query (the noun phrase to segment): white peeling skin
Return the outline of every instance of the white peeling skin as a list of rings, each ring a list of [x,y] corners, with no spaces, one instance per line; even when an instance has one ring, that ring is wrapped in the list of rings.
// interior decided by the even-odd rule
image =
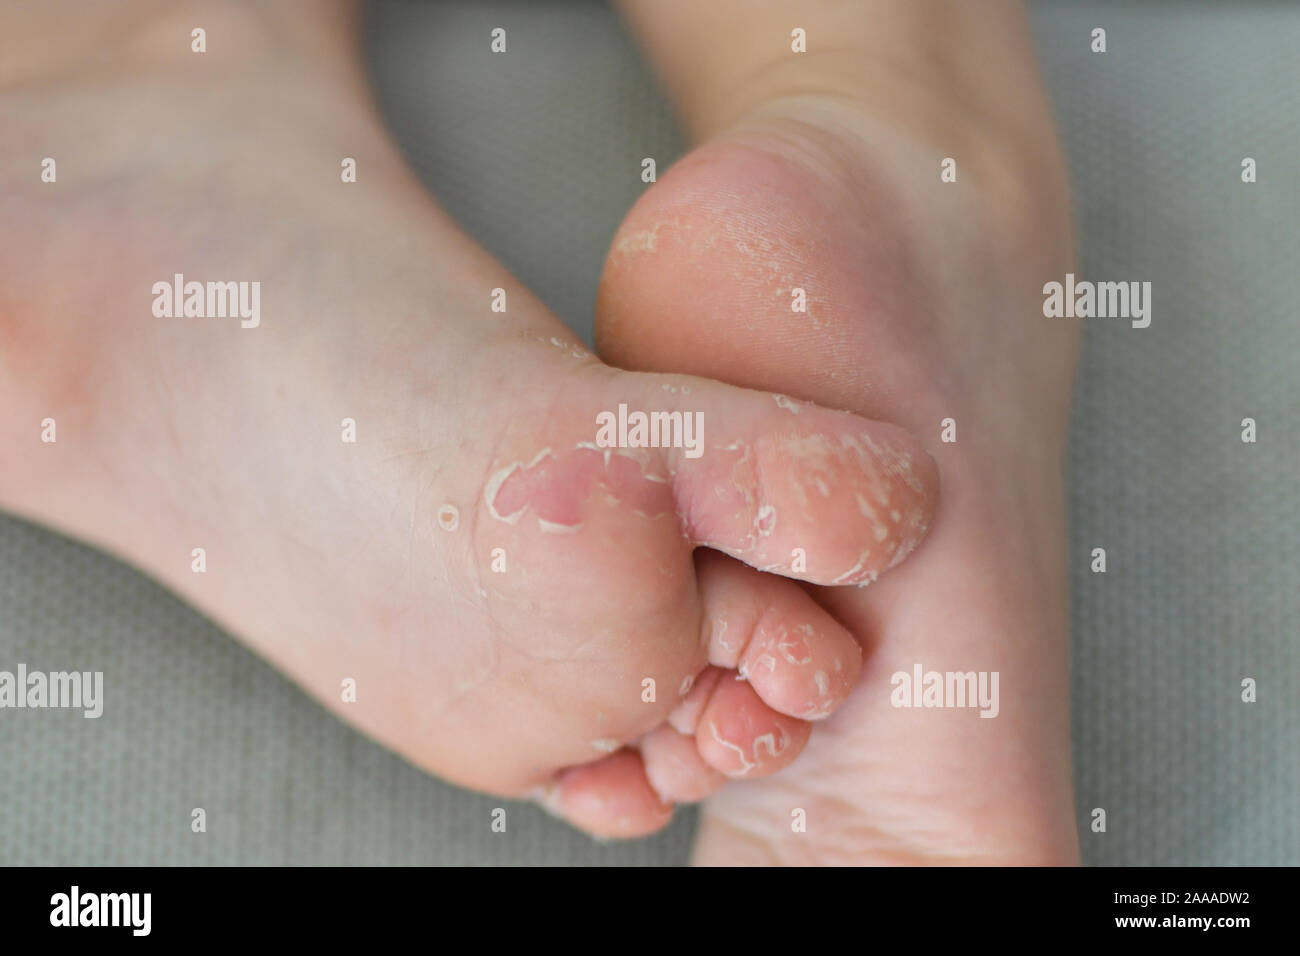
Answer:
[[[494,472],[485,486],[484,497],[487,508],[492,517],[507,524],[516,525],[531,506],[526,502],[511,514],[501,514],[495,507],[496,497],[505,481],[517,470],[530,470],[545,458],[554,456],[550,447],[541,450],[528,462],[517,461]],[[593,442],[582,441],[575,444],[574,449],[585,449],[602,453],[604,469],[608,470],[612,454],[636,462],[641,470],[643,480],[664,484],[668,482],[673,472],[670,467],[667,476],[646,470],[651,460],[649,449],[620,449],[599,447]],[[537,518],[538,526],[543,532],[569,534],[575,533],[583,527],[583,522],[568,525]],[[666,512],[648,514],[633,508],[633,514],[652,519],[657,518]],[[618,506],[621,502],[610,493],[606,493],[606,503],[612,507]]]
[[[755,737],[753,748],[755,760],[761,763],[759,756],[760,745],[767,751],[768,755],[774,758],[780,755],[786,747],[785,733],[781,733],[781,739],[778,745],[776,731]]]
[[[740,770],[727,772],[729,776],[745,776],[762,765],[764,761],[760,754],[760,749],[765,750],[770,758],[776,758],[787,749],[789,742],[784,730],[777,728],[754,739],[752,747],[752,761],[740,746],[724,739],[719,734],[715,722],[710,721],[709,727],[712,738],[723,747],[736,753],[740,760],[741,766]]]
[[[694,675],[688,675],[683,681],[679,690],[679,696],[686,696],[692,688],[696,679]]]
[[[592,747],[601,752],[610,753],[618,749],[619,745],[618,741],[610,738],[601,738],[592,741]]]
[[[558,818],[562,817],[561,810],[562,795],[559,786],[553,782],[548,782],[532,789],[527,795],[541,808],[549,814]]]
[[[757,761],[751,762],[743,750],[737,745],[720,737],[715,723],[710,720],[710,733],[713,739],[723,747],[736,753],[741,763],[741,769],[731,774],[737,776],[744,776],[760,765]]]
[[[641,252],[655,252],[657,242],[657,234],[660,224],[656,224],[653,229],[627,233],[621,236],[615,247],[615,251],[620,254],[627,254]]]
[[[792,639],[786,634],[777,644],[777,648],[788,663],[798,665],[804,665],[812,662],[812,656],[805,642],[796,639]],[[797,658],[792,651],[801,651],[803,656]],[[803,625],[808,628],[810,634],[811,626]]]
[[[868,448],[874,453],[883,466],[887,474],[901,478],[910,489],[918,494],[922,492],[923,488],[919,480],[915,476],[912,466],[912,457],[910,453],[899,451],[891,446],[882,446],[872,440],[869,435],[863,434],[863,439]]]
[[[928,529],[928,524],[919,513],[912,515],[908,522],[907,533],[900,542],[888,567],[892,568],[902,562],[919,544]]]
[[[775,394],[774,398],[777,405],[793,414],[800,414],[801,406],[787,396],[779,394]]]
[[[739,650],[739,646],[734,647],[724,639],[726,633],[728,628],[728,621],[725,619],[720,619],[714,622],[714,631],[712,639],[717,641],[721,649],[728,653],[733,653]]]
[[[861,576],[870,559],[871,552],[870,549],[866,549],[862,553],[855,565],[847,571],[831,581],[832,584],[840,584],[852,582]]]
[[[583,526],[582,522],[572,525],[567,525],[548,521],[544,519],[538,518],[537,520],[540,530],[547,533],[573,534],[580,530]]]
[[[816,721],[823,720],[830,716],[831,711],[829,703],[817,703],[815,702],[809,705],[807,709],[798,715],[800,719],[808,721]]]
[[[525,470],[532,468],[545,457],[551,455],[550,447],[542,449],[529,463],[515,462],[493,473],[486,485],[484,496],[489,512],[493,518],[509,524],[516,524],[527,509],[527,505],[522,506],[516,511],[508,515],[501,515],[495,508],[494,503],[501,486],[514,471],[521,468]]]
[[[439,524],[445,531],[455,531],[459,523],[459,511],[453,506],[449,504],[441,507],[437,516]]]

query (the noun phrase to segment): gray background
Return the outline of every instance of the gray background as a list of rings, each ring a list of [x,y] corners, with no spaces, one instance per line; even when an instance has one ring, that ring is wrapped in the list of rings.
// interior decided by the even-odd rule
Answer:
[[[1034,6],[1035,28],[1074,172],[1086,275],[1154,283],[1154,324],[1142,333],[1099,320],[1088,325],[1070,454],[1075,756],[1080,822],[1094,806],[1108,809],[1109,833],[1083,833],[1084,860],[1094,864],[1300,863],[1300,661],[1293,627],[1298,619],[1300,326],[1296,293],[1300,209],[1300,10],[1279,4],[1052,3]],[[341,724],[205,619],[124,564],[15,519],[0,518],[0,668],[103,669],[109,685],[108,717],[93,722],[68,711],[0,712],[0,863],[548,863],[678,863],[686,861],[694,818],[685,812],[663,836],[631,844],[599,845],[525,806],[512,806],[508,835],[491,835],[486,822],[499,800],[466,793],[428,778]],[[370,52],[385,111],[423,178],[456,217],[559,314],[589,338],[596,281],[607,241],[639,190],[639,158],[678,156],[683,143],[642,62],[607,7],[583,0],[429,4],[388,1],[370,8]],[[510,53],[487,64],[487,32],[507,26]],[[1097,545],[1108,549],[1109,574],[1089,574],[1086,556]],[[1246,154],[1258,159],[1260,183],[1242,186],[1238,163]],[[1088,52],[1091,27],[1108,28],[1109,53]],[[1238,702],[1244,676],[1260,680],[1259,703]],[[189,811],[207,808],[209,833],[190,834]],[[1239,442],[1242,417],[1259,421],[1259,443]]]

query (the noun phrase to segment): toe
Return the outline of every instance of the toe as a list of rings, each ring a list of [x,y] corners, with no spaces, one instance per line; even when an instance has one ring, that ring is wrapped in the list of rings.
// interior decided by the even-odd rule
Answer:
[[[902,428],[772,394],[741,389],[707,380],[679,377],[635,376],[649,381],[641,402],[680,413],[683,424],[693,421],[693,446],[665,448],[662,458],[679,515],[692,542],[730,555],[755,568],[822,585],[866,584],[905,558],[917,546],[930,524],[937,498],[938,479],[936,465],[914,437]]]
[[[863,655],[856,638],[794,582],[762,574],[715,553],[701,552],[697,558],[697,569],[707,621],[709,660],[715,667],[736,668],[767,706],[785,715],[810,720],[824,719],[843,703],[857,682]]]
[[[779,713],[766,705],[747,681],[726,678],[719,680],[700,718],[696,734],[696,745],[704,761],[728,777],[750,779],[770,775],[789,765],[803,749],[811,735],[812,725],[805,721]]]
[[[715,792],[725,784],[727,777],[705,761],[698,748],[694,735],[680,732],[670,725],[663,725],[645,736],[639,744],[647,777],[655,791],[665,800],[682,803],[699,801]]]
[[[576,827],[600,838],[632,838],[648,835],[664,827],[671,819],[673,806],[661,799],[649,782],[641,755],[632,750],[623,749],[593,763],[563,771],[546,789],[541,801],[547,809]]]

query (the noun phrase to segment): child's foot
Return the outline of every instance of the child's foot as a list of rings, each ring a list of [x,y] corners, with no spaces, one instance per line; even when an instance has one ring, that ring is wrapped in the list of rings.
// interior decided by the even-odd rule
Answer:
[[[83,50],[67,32],[80,18],[57,22],[62,48],[81,52],[84,82],[47,82],[49,63],[0,56],[18,70],[0,77],[0,214],[6,226],[0,249],[0,503],[125,556],[203,608],[347,719],[423,767],[462,784],[509,795],[540,791],[560,814],[600,835],[637,835],[666,823],[671,800],[701,797],[727,776],[762,776],[787,764],[857,679],[857,643],[793,581],[860,583],[901,559],[925,532],[937,490],[932,462],[902,429],[706,380],[611,371],[574,342],[561,324],[437,211],[405,168],[365,99],[342,25],[324,16],[301,19],[207,4],[195,10],[104,23]],[[260,303],[241,317],[167,317],[163,299],[178,273],[188,282],[260,282]],[[626,413],[661,412],[679,447],[604,448]],[[695,732],[691,747],[660,731],[629,747],[668,719]],[[3,42],[33,44],[44,38],[8,22]],[[190,28],[207,28],[207,53],[190,54]],[[40,181],[42,156],[56,160],[54,182]],[[356,160],[356,183],[341,181],[344,157]],[[601,434],[601,413],[615,416],[614,432]],[[197,311],[215,311],[206,286]]]
[[[882,84],[892,62],[908,62],[907,50],[896,60],[858,56],[876,71],[868,84],[853,72],[837,87],[840,61],[831,56],[778,71],[792,95],[770,87],[766,103],[709,128],[721,98],[701,96],[692,111],[689,66],[680,66],[679,105],[706,142],[653,184],[623,222],[606,262],[597,312],[597,344],[602,357],[625,369],[685,372],[771,390],[903,425],[919,436],[939,465],[944,495],[927,541],[907,565],[867,590],[815,590],[816,596],[864,645],[860,687],[816,736],[791,774],[726,789],[706,802],[696,854],[698,862],[1067,862],[1077,859],[1069,761],[1061,461],[1074,354],[1074,328],[1042,317],[1042,284],[1067,272],[1071,258],[1066,193],[1049,121],[1018,104],[1009,119],[996,103],[952,102],[899,75]],[[904,689],[892,676],[917,670],[998,673],[997,702],[983,708],[928,709],[893,706]],[[943,158],[956,157],[957,182],[940,181]],[[799,20],[813,42],[828,43],[828,31]],[[691,54],[664,43],[661,60]],[[949,418],[956,442],[940,441]],[[793,310],[802,288],[807,312]]]

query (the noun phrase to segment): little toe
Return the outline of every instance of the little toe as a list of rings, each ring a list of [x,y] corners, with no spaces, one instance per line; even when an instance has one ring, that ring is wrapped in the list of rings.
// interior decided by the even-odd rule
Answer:
[[[539,799],[547,810],[595,837],[627,839],[644,836],[662,829],[671,820],[673,805],[662,800],[647,778],[645,764],[637,751],[625,748],[595,762],[562,771],[551,784],[544,787]]]
[[[663,799],[679,803],[698,802],[720,789],[728,780],[724,775],[705,761],[698,748],[694,735],[680,732],[670,725],[663,725],[646,735],[639,744],[647,777],[655,790]]]

